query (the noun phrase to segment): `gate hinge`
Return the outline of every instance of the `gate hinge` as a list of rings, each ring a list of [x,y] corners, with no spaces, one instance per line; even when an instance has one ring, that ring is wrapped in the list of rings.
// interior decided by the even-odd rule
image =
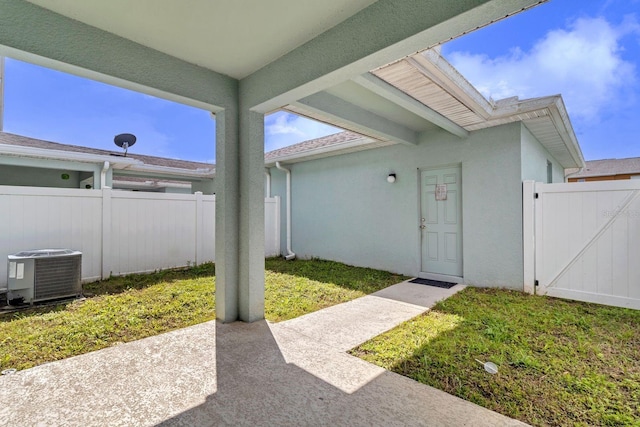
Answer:
[[[539,198],[539,193],[536,192],[534,195],[535,200],[536,199]]]
[[[537,280],[534,281],[534,286],[537,287],[539,286],[539,281]]]

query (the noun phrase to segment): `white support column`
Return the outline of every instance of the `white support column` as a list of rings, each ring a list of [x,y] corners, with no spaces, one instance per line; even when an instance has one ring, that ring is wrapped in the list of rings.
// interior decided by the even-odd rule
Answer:
[[[111,274],[112,244],[111,245],[112,225],[112,215],[111,188],[105,186],[102,190],[102,245],[101,268],[101,273],[102,279],[108,279]]]
[[[535,294],[535,197],[535,181],[523,181],[523,247],[524,275],[523,280],[525,293]]]
[[[216,318],[224,322],[232,322],[238,319],[239,247],[239,204],[240,199],[239,188],[239,168],[238,119],[237,112],[228,110],[216,113],[216,177],[215,181],[216,197],[215,245],[216,275]]]
[[[231,322],[238,319],[249,322],[264,319],[264,136],[264,115],[246,110],[237,115],[235,111],[226,110],[216,114],[216,290],[216,314],[218,319],[224,322]]]
[[[240,193],[239,210],[240,214],[239,235],[239,316],[242,321],[251,322],[264,319],[264,235],[265,231],[264,186],[264,114],[242,109],[240,113],[240,137],[239,142],[240,176]]]

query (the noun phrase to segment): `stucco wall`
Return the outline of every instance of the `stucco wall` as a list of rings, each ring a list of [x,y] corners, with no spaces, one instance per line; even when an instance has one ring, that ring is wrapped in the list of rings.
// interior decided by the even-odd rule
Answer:
[[[443,131],[431,135],[416,146],[399,145],[289,165],[292,170],[292,230],[293,250],[301,257],[317,257],[336,260],[355,265],[367,266],[416,276],[420,270],[420,250],[418,183],[419,169],[461,164],[463,189],[463,253],[465,282],[476,285],[522,288],[521,143],[521,124],[512,124],[474,132],[464,141]],[[282,196],[284,221],[285,197],[284,174],[272,168],[272,194]],[[385,181],[390,171],[397,173],[397,182],[391,185]],[[283,221],[283,251],[286,240],[286,225]]]
[[[82,163],[71,161],[62,161],[46,159],[37,159],[14,157],[0,158],[0,185],[69,188],[81,188],[80,182],[87,178],[94,189],[100,189],[100,182],[101,164]],[[192,182],[192,189],[186,188],[164,188],[160,192],[180,194],[191,194],[197,191],[201,191],[206,195],[214,194],[214,185],[212,180]],[[106,176],[106,185],[112,187],[113,169],[109,169]],[[69,174],[69,179],[62,179],[62,174]],[[148,191],[155,191],[153,188]]]
[[[165,193],[178,194],[192,194],[192,193],[191,189],[187,188],[178,188],[170,187],[166,187],[161,191]]]
[[[521,155],[522,161],[522,180],[534,180],[537,182],[547,183],[547,161],[552,162],[552,173],[553,183],[560,183],[564,182],[564,169],[560,164],[540,143],[531,133],[523,124],[522,129],[522,151]]]
[[[193,193],[199,191],[206,195],[211,195],[215,194],[215,190],[214,181],[212,178],[212,180],[204,181],[198,181],[192,182],[192,187],[191,189]]]
[[[62,188],[79,188],[80,176],[80,172],[74,171],[39,168],[28,167],[7,165],[0,165],[0,185],[17,186],[57,187]],[[62,179],[62,174],[69,174],[69,179]]]

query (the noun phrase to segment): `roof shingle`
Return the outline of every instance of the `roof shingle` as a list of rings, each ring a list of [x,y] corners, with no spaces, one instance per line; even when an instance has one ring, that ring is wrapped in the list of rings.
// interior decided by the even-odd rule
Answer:
[[[0,144],[37,148],[53,150],[91,154],[123,157],[121,152],[64,144],[37,139],[4,132],[0,132]],[[126,156],[140,161],[148,165],[167,167],[191,170],[211,169],[215,168],[213,164],[152,156],[137,154],[129,152]]]
[[[640,174],[640,157],[633,157],[635,158],[612,159],[606,159],[586,161],[586,167],[579,173],[571,174],[571,178],[583,178],[601,176],[611,176],[621,174]]]
[[[363,138],[363,136],[354,132],[347,131],[343,131],[338,133],[332,134],[327,136],[306,141],[271,151],[265,154],[265,161],[267,161],[278,158],[290,156],[308,151],[348,142]]]

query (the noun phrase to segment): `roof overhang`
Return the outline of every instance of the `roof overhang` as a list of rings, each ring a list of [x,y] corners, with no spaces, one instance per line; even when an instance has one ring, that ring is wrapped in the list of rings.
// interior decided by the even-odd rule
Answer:
[[[137,160],[129,157],[120,157],[105,155],[100,155],[59,150],[47,149],[6,144],[0,144],[0,156],[28,158],[48,160],[70,161],[75,162],[97,164],[103,164],[108,161],[113,169],[122,169],[141,163]]]
[[[514,122],[522,122],[537,139],[556,159],[565,168],[584,166],[584,159],[565,106],[560,95],[524,100],[515,97],[497,101],[488,100],[449,63],[440,54],[437,49],[430,49],[373,71],[373,74],[425,105],[440,113],[466,130],[472,131]]]
[[[464,140],[472,131],[520,121],[564,168],[584,167],[584,159],[566,109],[560,95],[524,100],[513,98],[498,101],[488,100],[433,48],[387,65],[352,79],[350,83],[343,84],[286,106],[285,110],[360,133],[385,144],[402,143],[413,146],[437,127]]]
[[[6,144],[0,144],[0,156],[8,157],[63,161],[97,165],[101,168],[107,161],[111,168],[122,173],[128,173],[143,176],[172,177],[194,180],[211,179],[215,176],[215,168],[205,169],[188,169],[148,165],[139,160],[130,157],[93,154],[33,147],[29,147]]]

